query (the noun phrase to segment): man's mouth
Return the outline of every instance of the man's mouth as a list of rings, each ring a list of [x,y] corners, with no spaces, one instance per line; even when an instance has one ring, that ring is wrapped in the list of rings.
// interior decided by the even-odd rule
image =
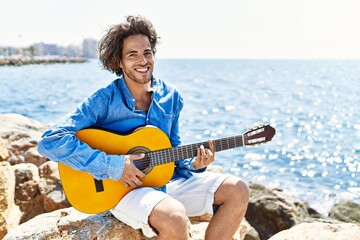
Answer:
[[[142,73],[146,73],[149,69],[149,67],[142,67],[140,68],[135,68],[136,71]]]

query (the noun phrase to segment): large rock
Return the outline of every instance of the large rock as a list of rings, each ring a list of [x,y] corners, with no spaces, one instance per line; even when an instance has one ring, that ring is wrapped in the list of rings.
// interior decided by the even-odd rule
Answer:
[[[43,164],[39,167],[40,178],[39,187],[40,192],[43,198],[44,208],[46,212],[50,212],[58,209],[70,207],[71,206],[67,199],[61,184],[60,177],[58,169],[58,164],[52,161],[48,161]]]
[[[343,201],[345,202],[340,202],[334,205],[330,211],[329,216],[333,218],[344,222],[351,223],[356,223],[360,224],[360,204],[354,202],[348,201]]]
[[[9,162],[13,165],[21,163],[28,162],[33,163],[38,166],[39,166],[46,161],[46,158],[38,154],[35,148],[42,134],[45,130],[46,126],[38,122],[21,115],[17,114],[0,114],[0,138],[3,139],[3,144],[0,144],[0,152],[2,156],[0,158]],[[6,150],[3,149],[2,145],[6,145]]]
[[[133,230],[129,227],[117,220],[108,212],[96,215],[90,215],[79,212],[72,208],[66,208],[37,216],[31,220],[16,227],[10,230],[3,240],[7,240],[48,239],[71,239],[75,240],[90,239],[127,239],[142,240],[148,238],[143,238],[141,232]]]
[[[261,239],[268,239],[273,235],[283,230],[288,229],[307,218],[314,217],[321,217],[316,211],[312,209],[305,203],[291,196],[284,194],[280,189],[269,189],[261,185],[254,183],[249,183],[250,193],[250,200],[246,214],[246,218],[253,227],[259,232]]]
[[[0,239],[5,235],[10,228],[15,226],[19,224],[21,216],[21,213],[18,206],[15,205],[14,201],[15,179],[13,170],[8,162],[0,162]]]
[[[40,215],[10,230],[3,240],[14,240],[43,239],[56,239],[73,240],[92,239],[103,240],[107,239],[128,240],[146,240],[150,239],[142,235],[141,230],[135,230],[121,222],[117,219],[109,212],[93,215],[82,213],[71,207],[70,208],[62,209]],[[199,223],[190,224],[191,239],[196,240],[204,239],[205,230],[208,224],[207,222],[203,222]],[[241,226],[234,239],[243,240],[240,234],[244,235],[244,231],[247,227]]]
[[[26,133],[29,137],[38,141],[39,140],[41,135],[47,127],[45,125],[39,122],[18,114],[0,114],[0,137],[6,138],[12,135],[19,133]]]
[[[40,214],[53,211],[58,209],[70,207],[70,205],[66,198],[65,194],[61,185],[60,178],[58,171],[58,164],[51,161],[43,163],[39,168],[35,165],[30,163],[17,164],[11,167],[14,169],[16,182],[15,189],[15,202],[20,208],[23,214],[21,221],[22,223]]]
[[[13,166],[15,174],[16,181],[15,194],[15,202],[20,208],[23,213],[22,217],[21,222],[22,223],[32,218],[37,215],[45,212],[43,205],[43,198],[40,193],[38,187],[40,180],[38,169],[34,164],[23,163],[19,164]]]
[[[310,223],[302,223],[291,228],[291,229],[283,231],[273,236],[268,240],[297,240],[301,239],[312,240],[356,240],[360,239],[360,225],[347,223],[332,224],[320,222],[314,222]]]

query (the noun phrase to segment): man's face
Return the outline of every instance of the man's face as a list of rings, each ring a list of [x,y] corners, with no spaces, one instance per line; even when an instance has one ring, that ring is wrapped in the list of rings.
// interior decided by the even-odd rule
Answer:
[[[154,63],[154,57],[148,37],[144,35],[139,35],[128,36],[123,43],[122,58],[120,64],[124,74],[124,78],[127,80],[131,80],[137,83],[142,84],[146,84],[150,82],[153,71]]]

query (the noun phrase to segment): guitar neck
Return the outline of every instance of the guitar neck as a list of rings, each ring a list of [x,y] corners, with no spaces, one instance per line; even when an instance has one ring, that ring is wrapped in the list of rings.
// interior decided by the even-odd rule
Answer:
[[[197,156],[197,149],[202,145],[207,148],[209,147],[207,140],[206,142],[202,142],[175,147],[146,153],[146,154],[151,160],[151,165],[155,166],[172,162]],[[239,147],[244,145],[243,135],[239,135],[237,136],[229,137],[225,138],[212,140],[214,144],[215,152],[217,152],[234,148]]]

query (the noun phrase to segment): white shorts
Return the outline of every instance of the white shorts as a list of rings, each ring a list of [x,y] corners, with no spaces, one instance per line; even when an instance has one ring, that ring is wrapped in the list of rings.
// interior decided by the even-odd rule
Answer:
[[[195,173],[191,178],[187,179],[180,178],[167,184],[167,193],[161,192],[149,187],[144,187],[133,190],[123,197],[119,203],[111,210],[112,214],[121,221],[135,229],[142,229],[142,231],[145,236],[150,238],[156,236],[154,229],[149,225],[148,220],[150,214],[152,210],[159,202],[168,197],[172,197],[182,203],[186,210],[187,216],[198,216],[206,213],[213,214],[214,193],[226,178],[230,177],[230,175],[217,173],[205,172],[201,173]]]

